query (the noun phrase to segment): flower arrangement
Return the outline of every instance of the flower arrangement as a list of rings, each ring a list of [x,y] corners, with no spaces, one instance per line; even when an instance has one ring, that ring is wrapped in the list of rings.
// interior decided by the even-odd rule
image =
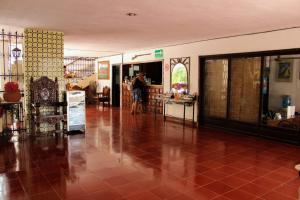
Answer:
[[[17,82],[7,82],[6,84],[5,82],[4,88],[5,92],[19,92],[19,86]]]
[[[185,83],[174,83],[173,85],[172,83],[172,88],[174,88],[178,90],[187,89],[187,84]]]

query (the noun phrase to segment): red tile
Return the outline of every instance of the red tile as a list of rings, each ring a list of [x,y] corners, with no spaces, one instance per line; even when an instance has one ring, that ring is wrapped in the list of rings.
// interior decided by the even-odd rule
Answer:
[[[180,194],[182,195],[179,195],[173,198],[170,199],[172,200],[195,200],[195,199],[191,197],[184,194]]]
[[[223,179],[228,176],[228,175],[222,172],[215,170],[209,170],[205,172],[201,175],[203,175],[207,176],[207,177],[215,180],[219,180]]]
[[[200,186],[203,186],[208,184],[214,182],[214,180],[205,176],[201,175],[196,175],[198,176],[191,177],[190,176],[187,180],[191,182]]]
[[[118,186],[126,184],[130,182],[130,181],[125,178],[122,176],[115,176],[117,177],[113,177],[106,179],[102,180],[112,186]]]
[[[255,175],[262,176],[263,176],[273,171],[274,170],[270,171],[272,170],[268,170],[265,168],[258,167],[254,166],[256,167],[252,167],[245,170],[245,171]]]
[[[250,183],[248,184],[247,184],[243,186],[238,190],[242,190],[249,193],[257,196],[261,196],[269,192],[271,189],[268,188],[268,186],[264,187],[259,186],[251,183]]]
[[[142,186],[135,182],[131,183],[130,183],[116,187],[114,189],[123,196],[128,196],[133,195],[145,190],[146,189],[142,187]]]
[[[230,175],[235,174],[241,171],[240,169],[239,171],[239,169],[228,166],[223,166],[219,168],[214,169],[223,173],[224,173],[229,176]]]
[[[54,192],[51,187],[50,184],[49,184],[45,182],[41,183],[37,183],[39,184],[28,186],[30,187],[25,186],[25,192],[30,195],[34,195],[43,193],[48,192]]]
[[[295,199],[298,198],[299,198],[299,189],[300,185],[298,186],[292,186],[285,184],[275,189],[276,192],[280,193]]]
[[[219,196],[213,199],[214,200],[231,200],[227,198],[228,197],[223,196]]]
[[[205,187],[205,188],[210,190],[218,194],[222,194],[227,192],[233,189],[233,188],[221,182],[214,182],[209,184],[203,187]]]
[[[192,191],[186,193],[186,195],[187,195],[193,198],[201,200],[210,200],[218,196],[218,194],[214,192],[203,187],[196,189]]]
[[[150,192],[143,192],[126,198],[129,200],[161,200],[161,198],[160,198],[154,194]]]
[[[49,192],[48,192],[36,195],[30,196],[30,200],[61,200],[59,196],[53,191]]]
[[[272,189],[276,187],[280,186],[281,183],[277,181],[274,181],[274,180],[263,177],[262,177],[260,178],[259,178],[252,182],[252,183],[261,187],[266,187],[270,189]]]
[[[241,186],[246,184],[250,182],[249,181],[239,178],[235,176],[231,176],[227,177],[224,179],[222,179],[219,181],[233,188],[241,187]]]
[[[77,184],[82,188],[82,190],[86,192],[86,193],[90,193],[99,191],[104,190],[109,188],[109,185],[104,182],[100,181],[89,181],[87,182]]]
[[[89,194],[88,196],[91,197],[91,198],[96,200],[97,199],[102,199],[117,200],[121,200],[122,198],[122,196],[117,192],[111,189],[106,189],[108,190],[104,190]]]
[[[175,197],[176,196],[181,195],[179,194],[181,193],[176,190],[167,186],[159,186],[151,190],[151,192],[162,199],[170,199]]]
[[[75,184],[68,184],[64,182],[63,183],[52,185],[52,186],[57,194],[63,199],[70,199],[79,197],[87,195],[87,193],[79,186],[81,185]]]
[[[204,172],[209,170],[211,168],[206,167],[202,165],[197,165],[195,169],[197,172],[198,173],[204,173]]]
[[[28,196],[23,192],[19,192],[21,193],[11,193],[13,194],[0,193],[0,199],[3,200],[28,200]]]
[[[282,200],[298,198],[298,192],[300,181],[296,172],[293,167],[299,160],[300,151],[299,147],[251,137],[225,133],[220,130],[213,130],[200,127],[196,129],[180,124],[169,122],[164,122],[160,115],[155,121],[151,113],[132,116],[127,109],[110,108],[100,109],[89,105],[87,109],[87,129],[85,135],[74,135],[66,137],[43,137],[33,138],[29,137],[24,141],[10,145],[1,146],[1,153],[8,152],[12,155],[1,158],[4,163],[9,163],[9,167],[2,166],[0,177],[1,181],[0,194],[0,200],[58,199],[63,200],[96,200],[100,199],[131,200],[187,199],[202,200],[232,200],[236,199],[243,200],[253,199],[260,200],[278,199]],[[11,170],[16,170],[18,165],[18,173]]]
[[[291,198],[280,193],[276,192],[271,192],[267,194],[263,196],[262,195],[262,199],[267,200],[296,200],[293,198]]]
[[[257,198],[257,197],[252,194],[250,194],[241,190],[234,190],[229,192],[223,195],[231,200],[253,200]]]
[[[243,171],[238,173],[234,175],[232,175],[238,178],[243,179],[248,181],[252,181],[258,178],[259,176],[253,174],[245,171]]]

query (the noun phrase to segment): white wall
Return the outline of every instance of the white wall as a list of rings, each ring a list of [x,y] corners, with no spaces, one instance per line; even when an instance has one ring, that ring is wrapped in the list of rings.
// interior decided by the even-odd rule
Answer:
[[[166,47],[159,47],[155,49],[163,49],[164,53],[164,64],[170,64],[170,58],[183,57],[191,56],[190,83],[190,88],[191,92],[198,92],[198,83],[199,79],[198,74],[198,56],[205,55],[210,55],[234,53],[273,50],[296,48],[300,48],[300,28],[296,29],[293,29],[264,33],[227,38],[205,41],[181,45]],[[139,62],[154,61],[154,48],[149,50],[147,50],[132,52],[128,52],[124,53],[124,63],[132,63]],[[182,117],[182,106],[175,105],[167,107],[167,114],[177,117]],[[170,88],[170,71],[164,71],[164,75],[163,79],[164,91],[168,91]],[[116,56],[112,57],[105,57],[98,60],[109,60],[111,65],[115,63],[118,64],[122,62],[121,56]],[[151,55],[140,57],[134,60],[131,58],[136,54],[142,54],[144,53],[152,53]],[[189,119],[191,119],[192,113],[190,109],[187,114]],[[110,81],[99,81],[103,84],[111,84]]]

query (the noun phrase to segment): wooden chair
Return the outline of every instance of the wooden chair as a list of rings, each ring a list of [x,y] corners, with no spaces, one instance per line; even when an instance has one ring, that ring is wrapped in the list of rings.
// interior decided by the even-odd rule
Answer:
[[[31,127],[33,134],[40,133],[40,124],[43,123],[51,124],[55,124],[55,130],[58,131],[60,127],[60,123],[63,122],[63,129],[64,131],[67,120],[66,108],[67,104],[66,102],[59,102],[59,96],[58,81],[56,77],[54,81],[45,76],[43,76],[35,81],[31,76],[30,85],[31,101],[30,104]]]
[[[97,92],[97,85],[96,81],[90,81],[89,85],[86,89],[86,101],[88,104],[92,104],[97,103],[98,99]]]
[[[98,95],[98,99],[99,105],[102,101],[103,107],[104,108],[106,102],[109,107],[110,105],[110,88],[108,86],[104,86],[106,87],[103,87],[103,91],[100,93],[98,93],[99,97]]]

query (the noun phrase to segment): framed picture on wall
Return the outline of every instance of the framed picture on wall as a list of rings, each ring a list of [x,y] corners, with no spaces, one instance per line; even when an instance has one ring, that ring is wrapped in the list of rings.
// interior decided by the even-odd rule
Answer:
[[[170,73],[170,77],[171,89],[173,89],[179,92],[180,93],[185,92],[190,89],[189,88],[190,61],[190,57],[183,57],[179,58],[171,58],[170,61],[170,69],[171,67]]]
[[[282,60],[277,63],[276,76],[276,80],[280,82],[292,82],[293,78],[293,64],[292,60]]]
[[[100,61],[98,64],[98,79],[103,80],[109,80],[110,76],[110,65],[109,61]]]

